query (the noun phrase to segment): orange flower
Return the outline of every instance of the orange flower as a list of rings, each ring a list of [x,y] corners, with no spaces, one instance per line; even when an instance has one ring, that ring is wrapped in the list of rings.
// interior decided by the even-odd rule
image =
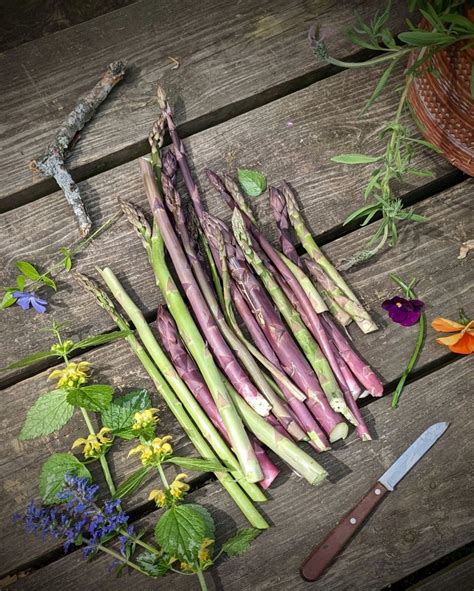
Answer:
[[[452,352],[462,354],[470,354],[474,352],[474,320],[465,325],[460,323],[443,318],[436,318],[432,323],[432,328],[439,332],[451,332],[456,334],[449,336],[436,339],[437,343],[447,346]]]

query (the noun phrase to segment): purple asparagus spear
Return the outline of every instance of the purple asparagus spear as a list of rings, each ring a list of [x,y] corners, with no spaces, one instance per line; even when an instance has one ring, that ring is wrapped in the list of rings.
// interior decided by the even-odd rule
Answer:
[[[175,368],[210,419],[229,444],[230,439],[210,392],[194,361],[185,348],[180,338],[174,321],[165,306],[158,306],[156,325],[164,348],[168,354]],[[268,488],[279,473],[279,469],[273,464],[261,446],[251,437],[252,446],[265,478],[259,482],[263,489]]]

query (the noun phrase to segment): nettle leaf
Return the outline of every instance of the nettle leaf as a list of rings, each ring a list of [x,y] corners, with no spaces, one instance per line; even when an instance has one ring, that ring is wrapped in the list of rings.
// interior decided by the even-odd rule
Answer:
[[[252,542],[262,531],[254,528],[244,528],[239,530],[236,535],[228,539],[222,546],[221,551],[232,557],[241,554],[247,550]]]
[[[50,351],[40,351],[24,357],[17,361],[1,369],[0,371],[4,371],[8,369],[12,369],[23,368],[33,364],[46,358],[60,356]]]
[[[16,303],[16,298],[12,296],[13,289],[8,289],[5,293],[0,303],[0,309],[5,309],[11,306]]]
[[[50,434],[58,430],[66,424],[72,418],[75,408],[67,400],[68,390],[57,389],[40,396],[28,412],[25,422],[19,436],[19,440],[27,440],[36,438]]]
[[[384,157],[378,155],[378,157],[367,155],[355,153],[351,153],[349,154],[342,154],[331,158],[331,161],[338,163],[351,165],[354,164],[366,164],[373,163],[379,161]]]
[[[26,261],[19,261],[15,263],[17,268],[28,278],[35,281],[39,279],[41,275],[35,267],[30,263]]]
[[[69,404],[83,408],[87,410],[98,412],[106,410],[111,403],[114,390],[112,386],[106,385],[90,385],[79,387],[81,388],[68,389],[67,400]]]
[[[39,485],[41,498],[44,504],[54,504],[58,502],[56,498],[57,493],[63,489],[65,475],[69,473],[82,478],[86,477],[90,481],[92,478],[90,473],[86,466],[70,453],[55,453],[49,457],[42,467],[39,479]]]
[[[144,551],[135,558],[137,563],[140,568],[146,572],[149,576],[156,577],[162,576],[169,571],[171,566],[170,562],[169,557],[166,556],[160,557],[153,553],[148,551]]]
[[[211,539],[215,540],[215,523],[213,518],[210,512],[203,506],[199,504],[191,503],[185,506],[191,507],[200,514],[204,521],[205,526],[206,530],[205,533],[205,537]]]
[[[211,460],[200,458],[184,457],[174,456],[165,461],[178,465],[187,470],[197,471],[204,472],[225,472],[230,470],[216,460]]]
[[[151,469],[150,467],[141,467],[130,476],[122,483],[119,486],[113,496],[114,499],[124,498],[130,495],[139,488],[146,478],[149,473]]]
[[[146,390],[135,390],[114,399],[106,410],[102,412],[101,417],[103,426],[107,427],[112,430],[113,434],[124,439],[132,439],[135,435],[131,428],[133,421],[134,413],[145,410],[151,406],[151,400]]]
[[[75,343],[70,350],[73,351],[77,349],[82,349],[100,345],[112,342],[130,335],[133,332],[129,330],[122,331],[115,331],[111,333],[88,337]]]
[[[196,560],[201,544],[205,538],[208,527],[201,511],[196,510],[192,505],[182,504],[168,509],[160,518],[155,528],[155,538],[158,543],[165,552],[175,557],[179,560],[191,563]]]
[[[244,169],[238,169],[238,179],[240,184],[244,190],[246,194],[252,197],[256,197],[262,194],[266,189],[267,183],[266,178],[263,174],[259,172],[254,170]]]

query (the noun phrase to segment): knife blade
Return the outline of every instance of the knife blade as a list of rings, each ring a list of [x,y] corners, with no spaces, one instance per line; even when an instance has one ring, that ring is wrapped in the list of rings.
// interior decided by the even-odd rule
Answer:
[[[359,501],[355,507],[344,516],[335,527],[311,553],[301,566],[300,573],[303,578],[308,581],[316,581],[334,561],[343,549],[359,529],[370,514],[384,497],[386,493],[392,491],[400,481],[430,449],[448,428],[449,423],[441,422],[432,425],[421,434],[415,441],[388,469],[376,482],[364,497]]]

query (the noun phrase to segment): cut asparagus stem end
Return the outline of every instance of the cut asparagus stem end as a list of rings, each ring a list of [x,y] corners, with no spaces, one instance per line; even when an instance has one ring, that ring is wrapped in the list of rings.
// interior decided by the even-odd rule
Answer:
[[[329,436],[329,440],[332,444],[333,443],[341,439],[345,439],[348,435],[349,429],[348,425],[345,423],[339,423],[332,431],[330,435]]]
[[[372,437],[368,433],[364,433],[361,438],[363,442],[364,441],[372,441]]]
[[[316,451],[321,452],[327,451],[330,450],[330,447],[324,444],[321,440],[319,436],[314,432],[309,432],[311,433],[308,433],[310,439],[308,442]]]
[[[357,427],[359,423],[355,416],[354,415],[350,410],[348,407],[346,407],[340,410],[341,414],[353,425]]]

